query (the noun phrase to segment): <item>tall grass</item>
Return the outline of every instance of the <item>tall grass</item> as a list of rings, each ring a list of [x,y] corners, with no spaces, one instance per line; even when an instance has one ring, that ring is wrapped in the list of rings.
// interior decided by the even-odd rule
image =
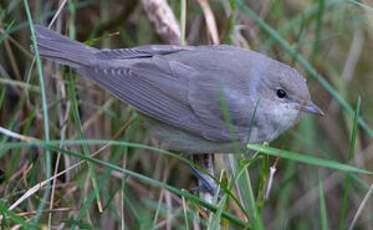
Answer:
[[[345,229],[349,226],[364,230],[372,226],[372,202],[361,202],[369,189],[372,177],[373,144],[372,140],[373,94],[373,68],[371,64],[373,32],[372,7],[361,2],[336,0],[298,1],[246,1],[242,0],[208,1],[215,16],[220,41],[262,52],[299,70],[307,79],[314,102],[322,107],[326,114],[324,118],[306,116],[291,130],[268,145],[247,145],[256,153],[248,155],[217,156],[218,177],[214,178],[222,192],[220,198],[217,193],[212,204],[207,203],[194,194],[195,179],[191,172],[182,162],[194,165],[187,156],[175,154],[158,148],[158,143],[149,137],[141,125],[136,112],[69,70],[45,61],[43,65],[35,47],[36,65],[28,82],[27,77],[32,60],[29,50],[30,43],[35,48],[34,22],[46,25],[58,10],[58,1],[6,1],[0,4],[0,183],[0,229],[7,229],[20,226],[26,229],[49,227],[54,229],[190,229],[197,225],[209,229]],[[141,1],[111,1],[87,0],[83,1],[68,1],[55,23],[62,32],[88,44],[103,48],[120,48],[148,44],[159,44],[161,40],[142,8]],[[181,24],[181,42],[194,45],[208,44],[211,40],[202,9],[197,1],[168,1]],[[229,113],[224,113],[229,128]],[[55,199],[50,199],[50,191],[54,191]],[[61,157],[58,167],[56,163],[58,153]],[[57,182],[51,187],[53,178]]]

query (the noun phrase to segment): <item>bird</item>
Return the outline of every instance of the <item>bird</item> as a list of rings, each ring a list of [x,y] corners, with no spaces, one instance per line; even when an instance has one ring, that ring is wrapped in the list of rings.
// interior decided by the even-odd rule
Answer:
[[[37,47],[40,55],[55,62],[72,67],[81,75],[86,77],[123,102],[130,105],[139,112],[143,126],[148,130],[148,134],[157,138],[161,149],[184,154],[199,154],[230,153],[247,151],[246,144],[259,144],[270,142],[297,123],[304,113],[309,113],[324,116],[323,111],[313,103],[304,77],[293,68],[258,52],[228,45],[201,45],[197,46],[187,45],[145,45],[131,48],[113,49],[98,49],[70,39],[41,25],[34,25]],[[199,185],[214,194],[217,184],[190,164],[189,166],[203,184]]]
[[[39,55],[73,68],[80,74],[88,78],[123,102],[130,105],[140,113],[143,123],[149,134],[155,136],[161,143],[160,148],[178,152],[198,154],[207,153],[231,153],[235,151],[234,138],[241,151],[248,142],[258,144],[271,141],[293,126],[305,112],[324,116],[323,111],[313,103],[304,77],[291,67],[255,51],[228,45],[202,45],[198,46],[160,45],[145,45],[133,48],[113,49],[98,49],[70,39],[41,25],[34,26]]]

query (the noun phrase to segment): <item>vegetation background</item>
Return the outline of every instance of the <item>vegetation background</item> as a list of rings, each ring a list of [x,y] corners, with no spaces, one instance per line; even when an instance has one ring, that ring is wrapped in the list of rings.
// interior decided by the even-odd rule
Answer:
[[[372,186],[373,142],[373,2],[346,0],[288,0],[284,1],[266,0],[191,0],[187,1],[135,0],[86,0],[82,1],[2,0],[0,6],[0,229],[36,228],[67,229],[186,229],[190,228],[227,229],[373,229],[373,203],[371,198]],[[53,26],[59,32],[101,48],[123,48],[147,44],[182,43],[193,45],[225,43],[257,51],[295,67],[306,76],[313,100],[327,113],[325,117],[305,116],[298,125],[269,145],[276,149],[255,146],[265,153],[244,157],[233,157],[234,177],[223,176],[225,183],[231,185],[232,193],[210,206],[190,194],[196,180],[190,170],[176,157],[135,143],[157,146],[156,142],[139,126],[136,112],[69,69],[43,60],[43,65],[32,64],[30,23],[49,25],[61,3],[66,3]],[[269,182],[269,168],[272,164],[277,169],[268,198],[263,198]],[[217,155],[217,179],[224,166],[224,156]],[[58,177],[47,180],[58,172]]]

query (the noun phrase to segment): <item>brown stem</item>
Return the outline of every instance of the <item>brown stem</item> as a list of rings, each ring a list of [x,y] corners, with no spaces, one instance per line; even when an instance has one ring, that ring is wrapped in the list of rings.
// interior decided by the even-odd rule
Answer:
[[[177,45],[180,44],[180,27],[177,20],[172,11],[166,0],[141,0],[148,17],[155,27],[156,32],[165,43],[169,44],[173,44]]]

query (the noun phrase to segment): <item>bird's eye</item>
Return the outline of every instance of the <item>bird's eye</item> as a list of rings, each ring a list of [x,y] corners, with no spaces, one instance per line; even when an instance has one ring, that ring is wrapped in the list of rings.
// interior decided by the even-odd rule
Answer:
[[[283,98],[287,97],[287,93],[284,91],[286,90],[280,89],[277,90],[277,95],[279,98]]]

